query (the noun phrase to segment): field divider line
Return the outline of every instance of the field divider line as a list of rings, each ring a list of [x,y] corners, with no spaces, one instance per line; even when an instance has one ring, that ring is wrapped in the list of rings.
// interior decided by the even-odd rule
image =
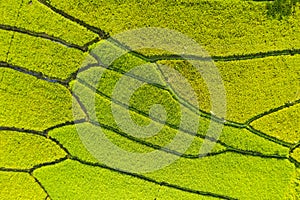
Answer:
[[[51,199],[51,198],[48,192],[41,182],[31,173],[30,174],[30,175],[39,186],[44,192],[46,195],[45,199],[49,199],[47,198]]]
[[[196,60],[205,61],[212,60],[216,62],[227,62],[245,60],[249,60],[262,58],[269,57],[282,56],[286,56],[290,55],[292,56],[300,54],[300,48],[288,49],[278,50],[274,50],[265,52],[261,52],[246,54],[242,55],[244,54],[239,55],[237,54],[225,56],[216,56],[218,55],[207,57],[203,57],[195,55],[186,54],[178,55],[177,54],[161,55],[147,56],[143,54],[131,49],[130,47],[111,37],[110,37],[108,41],[112,44],[118,47],[127,51],[133,55],[147,62],[154,63],[165,60]]]
[[[300,99],[296,100],[292,102],[285,103],[285,104],[275,108],[273,108],[267,111],[257,115],[249,119],[244,123],[247,125],[249,125],[256,120],[257,120],[261,118],[270,114],[275,113],[284,109],[287,108],[294,106],[298,104],[300,104]]]
[[[187,108],[194,113],[202,117],[213,120],[215,122],[224,124],[224,125],[236,128],[244,128],[247,126],[244,124],[232,121],[219,118],[216,116],[212,114],[196,108],[196,107],[188,102],[183,98],[180,95],[174,94],[165,86],[158,84],[149,84],[147,80],[141,77],[131,74],[127,73],[124,71],[120,69],[116,68],[112,66],[107,66],[109,67],[104,66],[98,61],[97,57],[93,56],[98,62],[100,64],[95,64],[87,65],[87,67],[85,67],[83,71],[89,70],[91,68],[95,68],[99,67],[105,69],[116,72],[116,73],[130,77],[139,81],[147,83],[147,84],[166,91],[171,95],[174,100],[178,101]]]
[[[40,3],[49,8],[54,12],[69,20],[74,22],[97,34],[101,39],[105,39],[109,37],[109,34],[99,28],[96,27],[88,24],[82,20],[79,19],[75,17],[70,15],[63,11],[53,6],[48,2],[45,0],[38,0]]]
[[[242,123],[235,122],[217,117],[200,109],[195,108],[194,106],[178,95],[177,94],[173,94],[170,90],[163,86],[152,85],[155,87],[159,87],[157,88],[163,89],[170,93],[173,99],[178,101],[187,108],[194,113],[200,116],[205,118],[210,119],[218,123],[221,123],[225,125],[230,127],[243,129],[247,129],[251,132],[270,141],[284,146],[285,147],[289,147],[292,145],[289,143],[287,143],[276,138],[274,138],[263,133],[256,131],[258,130],[252,130],[254,129],[247,126],[250,126],[246,123],[242,124]],[[101,65],[97,65],[97,66],[94,65],[90,67],[100,67],[106,69],[108,69],[116,72],[122,75],[129,76],[124,71],[117,69],[113,67],[106,67]],[[130,76],[130,77],[140,81],[142,81],[146,82],[146,81],[133,75]],[[109,97],[107,96],[107,98],[111,98]],[[89,69],[84,69],[87,70]]]
[[[276,138],[270,136],[254,129],[254,128],[247,124],[242,124],[231,121],[227,121],[226,119],[223,119],[211,114],[206,113],[206,112],[196,108],[195,106],[191,104],[183,98],[178,94],[176,92],[170,84],[168,84],[170,94],[173,96],[175,97],[173,98],[179,99],[179,102],[184,105],[191,111],[194,113],[204,117],[212,120],[218,123],[224,124],[224,125],[236,128],[245,129],[246,129],[255,134],[263,138],[281,145],[286,147],[290,147],[292,145]],[[160,71],[162,77],[163,77],[165,81],[166,83],[166,77],[162,71],[162,69],[161,71],[158,65],[157,67],[158,71]]]
[[[1,126],[0,129],[0,131],[10,131],[24,133],[32,134],[40,136],[46,137],[46,136],[43,131],[39,131],[26,129],[22,128],[11,127]]]
[[[18,66],[12,65],[6,62],[0,61],[0,68],[6,68],[14,70],[28,75],[36,77],[38,79],[39,79],[52,83],[57,83],[63,85],[64,87],[68,87],[68,81],[67,81],[53,77],[44,75],[42,72],[38,72],[31,70]]]
[[[289,147],[290,148],[292,144],[286,142],[278,139],[256,130],[247,123],[240,123],[229,120],[223,119],[197,108],[193,105],[188,102],[178,94],[174,93],[174,91],[171,87],[170,89],[163,86],[165,90],[169,92],[174,100],[177,100],[183,105],[191,111],[196,114],[200,116],[205,118],[210,119],[218,123],[221,123],[227,126],[235,128],[246,129],[255,134],[259,136],[269,140],[269,141],[274,142],[281,145],[285,147]],[[91,55],[98,61],[99,65],[97,67],[100,67],[105,69],[109,69],[123,75],[127,76],[129,75],[125,72],[121,70],[117,69],[113,67],[108,67],[101,65],[101,64],[98,57]],[[129,76],[137,80],[144,81],[140,78],[137,78],[137,77],[133,75]],[[96,67],[95,65],[94,65],[90,67]],[[165,79],[164,75],[162,74],[163,78]],[[158,86],[154,85],[152,85],[156,87]],[[157,88],[161,88],[163,87],[159,87]],[[173,90],[173,92],[169,90]],[[88,67],[87,69],[84,70],[88,70]]]
[[[203,196],[207,196],[219,198],[219,199],[236,200],[236,199],[231,197],[214,193],[210,192],[201,191],[188,188],[168,183],[163,181],[161,182],[151,178],[145,176],[140,174],[129,172],[123,170],[110,167],[104,164],[96,163],[94,163],[82,160],[77,157],[71,157],[70,159],[74,161],[76,161],[81,164],[93,167],[97,167],[101,168],[124,175],[126,175],[140,179],[148,182],[153,183],[157,185],[164,186],[170,188],[176,189],[181,191],[195,194]]]
[[[19,28],[14,26],[0,24],[0,29],[8,31],[16,32],[24,34],[31,36],[40,38],[52,41],[60,44],[69,48],[74,48],[83,52],[87,52],[89,44],[94,42],[95,39],[91,41],[83,46],[79,46],[79,45],[68,42],[60,38],[43,33],[34,32],[23,28]]]
[[[63,157],[50,162],[41,163],[36,165],[29,169],[30,170],[29,173],[31,174],[36,170],[43,167],[47,166],[51,166],[57,164],[58,164],[70,158],[70,155],[67,155]]]
[[[156,144],[151,143],[127,134],[127,133],[121,131],[116,128],[110,126],[99,122],[95,122],[91,121],[89,123],[94,125],[105,129],[125,138],[136,143],[146,146],[155,150],[158,150],[167,153],[172,154],[176,156],[185,158],[190,159],[199,159],[199,158],[204,156],[206,157],[210,157],[222,154],[223,153],[227,152],[227,150],[222,150],[218,152],[216,152],[205,154],[189,154],[181,153],[177,151],[166,148]]]
[[[255,134],[265,139],[280,145],[284,147],[290,148],[294,145],[293,144],[283,141],[277,138],[266,134],[256,129],[250,125],[247,125],[246,128],[248,130],[254,134]]]
[[[48,136],[49,131],[53,130],[57,128],[61,128],[65,126],[73,125],[77,124],[84,123],[87,121],[85,120],[87,119],[83,118],[81,119],[80,119],[72,121],[68,121],[52,126],[44,130],[43,129],[43,133],[47,136]]]
[[[45,131],[40,131],[25,129],[21,128],[9,127],[0,127],[0,133],[1,135],[1,131],[11,131],[21,133],[37,135],[37,136],[44,137],[44,138],[53,142],[59,147],[68,155],[70,155],[70,154],[67,148],[64,147],[59,141],[52,137],[48,135],[48,132],[57,128],[60,128],[66,126],[83,123],[88,122],[84,119],[79,119],[81,120],[78,120],[62,123],[51,127],[44,130]]]
[[[179,128],[180,127],[174,125],[167,122],[163,122],[155,118],[152,119],[152,120],[163,125],[165,125],[174,130],[180,131],[187,134],[204,139],[207,139],[212,142],[215,142],[223,146],[231,151],[242,152],[246,155],[247,154],[248,155],[255,156],[262,155],[262,157],[268,157],[273,158],[277,156],[278,155],[269,155],[261,154],[258,152],[244,150],[236,148],[214,138],[196,133],[193,133],[185,129]],[[92,91],[96,91],[97,94],[101,97],[124,108],[128,108],[131,111],[141,116],[145,117],[149,119],[149,117],[146,113],[142,112],[131,106],[128,106],[125,104],[116,100],[112,100],[111,97],[108,96],[97,90],[84,81],[78,78],[78,82]],[[278,156],[282,159],[283,157]]]
[[[300,141],[298,142],[293,146],[290,148],[290,154],[294,152],[295,149],[300,148]]]
[[[103,93],[79,78],[80,79],[77,79],[78,82],[92,91],[96,91],[96,95],[97,94],[101,97],[115,104],[127,109],[127,108],[131,111],[135,113],[148,119],[150,119],[149,118],[148,114],[137,109],[136,108],[129,105],[124,104],[124,103],[117,100],[112,99],[111,97]],[[170,128],[172,129],[181,131],[189,134],[193,136],[196,134],[187,130],[180,128],[179,127],[174,125],[167,122],[164,122],[158,119],[154,118],[152,120],[158,123],[166,125]],[[215,139],[210,137],[211,141],[215,142]]]
[[[294,164],[296,168],[300,168],[300,162],[290,156],[288,157],[290,158],[288,158],[290,162]]]
[[[138,57],[148,62],[156,62],[160,60],[172,60],[177,59],[180,57],[182,60],[181,56],[175,55],[169,55],[164,56],[164,55],[148,57],[142,54],[135,51],[132,51],[130,48],[111,37],[110,38],[109,33],[107,33],[101,29],[91,25],[85,22],[84,21],[74,17],[59,9],[53,6],[45,0],[38,0],[40,3],[46,6],[52,10],[53,12],[57,13],[66,18],[80,25],[97,34],[98,34],[101,39],[105,39],[109,38],[113,40],[113,43],[124,48],[124,47],[128,50],[129,50]],[[248,54],[240,55],[218,56],[211,56],[211,60],[212,59],[217,62],[220,61],[224,61],[222,62],[228,61],[247,60],[252,59],[263,58],[273,56],[293,55],[300,54],[300,49],[298,48],[296,49],[290,49],[276,50],[265,52],[260,52]],[[185,57],[186,57],[193,60],[193,59],[197,59],[204,60],[202,59],[207,59],[209,58],[194,56],[196,55],[185,55]]]
[[[0,171],[13,172],[22,172],[32,174],[34,170],[41,168],[41,167],[53,165],[57,164],[66,160],[71,156],[67,155],[63,157],[55,160],[53,161],[41,163],[33,166],[34,167],[28,168],[12,168],[0,167]]]

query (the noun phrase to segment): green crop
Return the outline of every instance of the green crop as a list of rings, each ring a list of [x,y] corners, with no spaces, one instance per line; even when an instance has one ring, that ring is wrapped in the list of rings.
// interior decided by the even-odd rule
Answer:
[[[1,145],[0,152],[1,152],[0,165],[1,167],[10,168],[20,168],[25,169],[31,168],[39,164],[49,162],[56,160],[65,156],[65,152],[57,146],[54,142],[46,140],[46,139],[36,135],[30,135],[25,133],[21,133],[12,131],[0,131]]]
[[[288,19],[282,21],[270,20],[266,13],[266,2],[260,2],[233,0],[222,1],[216,0],[213,1],[191,0],[175,2],[171,0],[153,1],[133,1],[129,0],[121,1],[100,1],[94,2],[72,0],[72,1],[51,0],[51,5],[58,8],[71,15],[76,16],[88,23],[101,28],[112,35],[128,30],[141,27],[163,27],[179,31],[189,36],[202,44],[211,55],[218,56],[226,56],[264,52],[295,48],[299,48],[300,44],[298,39],[300,27],[299,21],[300,17],[299,12],[299,6],[295,7],[295,14]],[[83,11],[88,9],[88,14]]]
[[[5,61],[7,58],[7,52],[9,49],[9,44],[12,37],[13,33],[7,31],[1,30],[0,31],[0,43],[1,47],[0,56],[1,61]]]
[[[253,198],[260,199],[267,197],[271,199],[282,199],[286,192],[287,186],[290,182],[290,178],[294,170],[292,165],[286,161],[280,161],[272,159],[266,159],[243,156],[232,153],[228,153],[220,155],[194,160],[178,159],[175,163],[156,172],[153,172],[146,175],[159,181],[165,181],[169,183],[178,184],[183,187],[192,188],[196,190],[212,191],[219,194],[225,194],[238,199],[253,199],[252,195],[255,193],[257,195]]]
[[[198,198],[198,196],[192,194],[188,195],[183,192],[179,192],[171,188],[164,186],[160,186],[159,184],[142,180],[135,177],[111,171],[107,169],[102,169],[98,167],[88,166],[75,161],[66,161],[54,167],[52,166],[37,170],[34,174],[41,181],[45,183],[45,188],[53,198],[58,199],[100,199],[98,198],[107,199],[121,199],[125,197],[129,199],[154,199],[158,197],[157,199],[173,199],[175,191],[177,195],[176,198]],[[200,199],[214,199],[207,197],[200,197]],[[116,177],[113,179],[109,178],[111,177]],[[60,183],[58,186],[56,182]]]
[[[72,97],[69,91],[61,85],[57,83],[50,83],[11,69],[0,68],[0,102],[4,109],[0,109],[0,125],[2,126],[20,128],[35,130],[41,131],[48,128],[68,121],[72,121],[74,118],[72,111]],[[77,119],[82,117],[82,113],[78,113]]]
[[[254,121],[251,125],[257,129],[264,132],[277,138],[291,143],[295,143],[299,142],[300,138],[300,105],[298,104],[284,109],[277,112],[272,113]],[[298,90],[300,94],[300,89],[298,89]]]
[[[0,199],[195,199],[254,199],[295,200],[300,198],[300,147],[299,128],[300,70],[299,65],[300,9],[299,4],[292,4],[290,0],[271,3],[263,1],[222,0],[152,0],[148,1],[110,0],[106,1],[68,0],[22,0],[8,1],[0,0],[0,148]],[[105,55],[108,60],[115,57],[120,48],[118,41],[108,42],[104,39],[138,27],[161,27],[179,31],[201,44],[210,55],[220,73],[226,92],[226,117],[214,115],[211,95],[205,80],[191,65],[192,61],[203,59],[196,55],[184,55],[187,59],[166,50],[144,48],[124,54],[108,66],[97,54]],[[131,171],[94,157],[95,150],[85,147],[83,137],[99,135],[100,129],[110,142],[124,151],[141,155],[156,151],[161,153],[159,159],[176,158],[174,162],[158,170],[145,173]],[[187,93],[176,90],[186,89],[175,73],[166,74],[161,65],[168,66],[180,73],[194,89],[199,104]],[[210,125],[223,125],[219,138],[216,133],[208,134]],[[153,105],[161,105],[167,114],[152,112]],[[143,85],[134,91],[130,98],[126,99],[126,92],[138,84]],[[131,117],[132,122],[143,128],[136,132],[125,116]],[[114,157],[116,153],[109,151],[105,150],[97,155]],[[215,145],[205,157],[204,143],[209,146]],[[169,145],[178,136],[181,141],[173,146]],[[181,116],[187,116],[188,120],[182,125]],[[279,3],[292,6],[278,8]],[[154,135],[147,135],[150,130],[156,130]],[[162,40],[172,40],[167,34]],[[101,81],[94,80],[102,73]],[[186,141],[192,142],[184,149]],[[195,122],[200,124],[193,130]],[[144,65],[143,70],[135,70]],[[175,87],[176,81],[182,85]],[[188,47],[182,49],[183,55]],[[95,105],[89,105],[95,99]],[[96,48],[101,44],[103,48]]]
[[[295,101],[300,98],[299,85],[300,85],[299,76],[300,66],[298,65],[300,58],[297,54],[297,56],[281,56],[239,61],[223,62],[215,62],[216,65],[222,78],[226,92],[227,114],[227,119],[239,122],[245,122],[254,116],[267,111],[274,107],[278,107],[286,103]],[[180,72],[189,80],[197,95],[200,103],[200,108],[208,112],[210,108],[210,101],[209,92],[205,83],[198,72],[191,65],[185,61],[160,61],[159,63],[172,67]],[[267,82],[264,80],[270,80]]]
[[[20,172],[2,172],[1,170],[0,175],[0,188],[1,186],[0,194],[1,198],[8,199],[44,199],[48,196],[38,184],[33,177],[28,174]]]
[[[55,43],[49,40],[39,38],[25,35],[19,33],[15,33],[13,41],[11,45],[10,50],[7,61],[12,65],[21,66],[29,70],[32,70],[41,73],[46,76],[55,77],[58,79],[68,79],[80,66],[84,58],[84,53],[76,49],[71,48],[64,46],[61,44]]]
[[[97,36],[96,34],[63,17],[58,14],[54,13],[47,7],[41,4],[36,0],[28,0],[20,1],[22,0],[17,0],[13,2],[1,1],[1,8],[0,12],[4,14],[1,15],[1,21],[2,27],[6,27],[8,29],[13,29],[14,27],[18,27],[16,30],[24,31],[24,29],[27,30],[28,34],[38,35],[40,33],[41,37],[52,37],[60,38],[60,40],[79,45],[83,46],[96,38]],[[11,12],[7,12],[8,9]]]

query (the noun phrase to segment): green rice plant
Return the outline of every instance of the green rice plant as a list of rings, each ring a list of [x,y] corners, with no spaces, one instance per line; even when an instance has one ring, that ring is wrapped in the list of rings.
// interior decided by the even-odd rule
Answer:
[[[189,36],[202,44],[211,55],[227,56],[265,52],[287,49],[299,48],[300,44],[298,39],[299,37],[299,4],[295,9],[295,14],[288,19],[281,21],[269,19],[266,6],[268,2],[260,2],[233,0],[225,1],[213,0],[215,1],[194,0],[175,2],[170,0],[152,1],[96,1],[78,1],[74,0],[70,1],[51,0],[51,5],[90,24],[102,29],[112,35],[128,30],[141,27],[161,27],[179,31]]]
[[[90,118],[94,121],[99,121],[99,123],[109,127],[114,131],[120,132],[119,135],[121,134],[124,137],[129,137],[131,133],[128,133],[120,128],[116,122],[111,110],[111,107],[114,107],[118,112],[126,114],[127,110],[121,106],[117,104],[113,104],[108,100],[98,95],[97,94],[95,98],[96,102],[95,109],[97,119]],[[147,144],[152,145],[164,146],[169,143],[173,139],[176,134],[183,134],[187,136],[190,134],[186,133],[183,133],[175,128],[175,129],[169,126],[164,126],[162,125],[158,122],[154,122],[155,126],[160,127],[163,126],[153,137],[148,137],[142,140],[142,142],[146,142]],[[77,89],[75,90],[81,92],[80,96],[84,98],[81,99],[84,105],[90,99],[91,91],[87,88],[79,84],[76,84]],[[139,114],[135,112],[130,112],[132,118],[140,125],[145,125],[149,124],[151,120],[147,117]],[[196,137],[192,146],[187,153],[195,152],[195,155],[199,154],[199,150],[201,146],[202,142],[201,138]],[[130,148],[132,141],[128,140],[125,140],[115,134],[116,135],[108,137],[113,141],[116,140],[118,144],[122,146],[122,143],[128,146],[126,149]],[[145,150],[142,144],[138,149],[134,144],[133,148],[134,150],[141,149],[137,151],[144,152]],[[90,116],[92,116],[94,111],[88,108],[87,110]],[[215,151],[223,150],[219,146]],[[118,142],[118,140],[123,140],[128,142]],[[113,133],[108,131],[108,134],[110,135]],[[64,137],[68,138],[68,136],[61,136]],[[89,95],[83,95],[87,93]],[[134,137],[130,139],[136,139]],[[184,153],[183,151],[179,153]],[[202,128],[205,129],[205,127]]]
[[[288,154],[288,149],[270,141],[264,139],[246,130],[230,127],[225,127],[220,135],[219,140],[229,146],[230,148],[256,152],[267,155],[279,155],[284,156]],[[113,102],[96,93],[95,101],[96,99],[95,111],[94,107],[86,109],[90,116],[97,116],[97,119],[91,119],[95,121],[97,120],[103,124],[109,126],[122,132],[122,131],[116,122],[111,109],[113,107],[126,116],[127,109]],[[163,146],[169,143],[177,133],[178,126],[177,126],[180,121],[180,115],[177,114],[181,111],[176,109],[168,113],[171,119],[173,119],[158,132],[155,136],[143,140],[155,145]],[[199,120],[198,135],[196,142],[197,145],[193,144],[192,145],[188,152],[198,152],[201,146],[201,142],[197,142],[199,136],[205,136],[209,126],[210,120],[196,115],[194,114],[186,108],[182,110],[189,115],[193,119]],[[78,83],[77,82],[75,91],[81,91],[78,95],[82,97],[81,101],[86,105],[92,95],[92,91],[86,87]],[[145,115],[138,112],[130,111],[131,117],[138,125],[146,125],[150,123],[150,119]],[[143,105],[147,105],[147,100],[137,104],[133,104],[133,107],[138,110],[147,112]],[[177,102],[171,99],[167,102],[175,108]],[[159,127],[161,123],[157,122],[155,123]],[[144,96],[144,98],[151,99],[151,97]],[[166,95],[165,99],[170,98]],[[107,83],[107,79],[103,80]],[[110,138],[113,140],[115,136]],[[149,91],[148,87],[146,91]],[[149,99],[148,102],[152,102]],[[185,134],[189,134],[187,131]],[[168,107],[165,103],[164,105]]]
[[[171,188],[150,182],[145,181],[131,176],[96,167],[84,165],[78,162],[67,160],[62,163],[40,169],[34,172],[34,175],[43,183],[51,198],[58,199],[137,199],[173,199],[175,193],[177,194],[176,198],[214,199],[209,197],[201,196],[193,194],[187,194],[182,191],[177,191]]]
[[[300,117],[299,119],[300,113],[300,104],[299,104],[292,106],[273,113],[269,114],[258,119],[251,123],[252,126],[257,129],[277,138],[293,144],[298,143],[300,140]]]
[[[255,59],[239,61],[223,62],[215,62],[217,68],[218,68],[223,81],[226,92],[227,119],[233,121],[242,123],[255,116],[265,112],[271,109],[285,104],[291,101],[292,102],[300,98],[299,86],[300,68],[298,64],[300,60],[300,56],[296,55],[294,56],[281,56]],[[198,97],[198,101],[200,104],[200,108],[209,113],[210,101],[209,92],[200,74],[186,61],[160,61],[159,63],[172,67],[177,70],[185,76],[193,87]]]
[[[30,36],[18,33],[15,33],[13,41],[11,45],[10,50],[8,57],[8,63],[41,73],[46,76],[54,77],[58,79],[68,79],[72,73],[76,72],[80,66],[85,56],[85,54],[79,50],[72,48],[67,47],[62,45],[48,40]]]
[[[288,190],[287,186],[294,169],[288,161],[248,157],[235,154],[225,154],[214,157],[205,158],[194,160],[181,159],[172,165],[163,169],[145,175],[146,177],[155,178],[159,183],[178,184],[182,187],[200,191],[211,191],[214,193],[224,195],[230,195],[234,198],[243,199],[251,199],[256,198],[261,199],[265,197],[276,199],[282,199]],[[114,198],[120,199],[125,198],[138,198],[142,196],[146,198],[155,199],[149,195],[155,194],[152,184],[127,175],[121,174],[94,166],[89,166],[83,165],[76,161],[71,161],[67,160],[59,164],[38,169],[33,173],[44,186],[52,198],[73,199],[76,197],[93,199],[101,197]],[[168,191],[165,198],[168,199]]]
[[[1,61],[5,61],[7,58],[7,54],[9,50],[9,46],[13,33],[7,32],[9,31],[0,30],[0,43],[1,47],[0,54],[0,59]]]
[[[0,167],[8,168],[21,169],[28,169],[33,167],[39,164],[53,161],[66,156],[65,152],[61,149],[53,142],[41,136],[35,135],[31,135],[27,133],[22,133],[14,131],[0,131],[0,147],[1,145],[0,152],[1,155],[0,160]]]
[[[103,128],[98,127],[94,125],[86,123],[76,125],[81,130],[85,128],[87,130],[84,134],[88,134],[88,131],[92,129],[97,130],[99,133],[101,130],[104,135],[114,144],[120,148],[125,150],[129,152],[141,153],[145,153],[153,151],[161,148],[162,147],[157,145],[159,145],[159,138],[155,141],[151,143],[149,141],[131,137],[128,138],[121,135],[123,134],[115,131]],[[75,126],[71,125],[49,131],[50,136],[61,142],[61,144],[69,150],[70,154],[79,158],[83,160],[95,163],[99,163],[99,160],[93,157],[86,147],[82,143]],[[194,140],[186,152],[179,152],[192,157],[196,159],[200,152],[200,148],[203,142],[202,138],[195,138]],[[220,145],[221,144],[216,144],[211,153],[223,152],[226,148]]]
[[[17,0],[13,1],[9,1],[1,0],[0,3],[1,6],[0,11],[1,16],[0,20],[0,24],[7,24],[5,23],[10,22],[10,24],[14,24],[17,23],[17,19],[18,11],[21,6],[21,1]]]
[[[286,160],[269,159],[265,159],[257,157],[245,156],[233,153],[227,153],[211,157],[205,157],[201,159],[192,160],[184,159],[180,159],[176,161],[171,165],[157,171],[145,174],[147,176],[155,179],[155,180],[167,182],[173,184],[177,184],[183,187],[190,188],[197,190],[208,191],[229,196],[238,199],[263,199],[267,197],[269,199],[282,199],[288,191],[289,192],[288,186],[294,171],[293,165]]]
[[[41,33],[46,33],[46,34],[60,38],[68,42],[76,44],[82,46],[96,38],[98,35],[77,24],[76,23],[61,16],[55,13],[50,9],[42,4],[36,0],[25,0],[22,5],[19,15],[17,23],[15,25],[16,27],[23,28],[27,30],[36,32]],[[11,24],[8,20],[6,23]]]
[[[0,126],[14,127],[41,131],[48,128],[67,121],[73,121],[74,117],[72,111],[72,97],[69,91],[63,86],[57,83],[50,83],[11,69],[4,68],[0,68],[0,102],[3,107],[0,111]],[[82,111],[75,116],[75,119],[81,119],[83,116]]]
[[[289,187],[289,191],[286,195],[284,199],[289,200],[295,200],[300,199],[300,186],[299,188],[300,182],[300,170],[298,167],[295,171]]]
[[[118,0],[99,1],[73,0],[26,0],[6,1],[0,0],[0,67],[0,186],[0,199],[221,199],[300,199],[299,175],[300,157],[298,130],[299,118],[299,87],[300,9],[299,4],[293,5],[294,13],[283,20],[270,19],[266,2],[231,0],[179,0],[140,1]],[[102,62],[87,53],[97,45],[98,38],[106,38],[108,33],[112,35],[136,28],[149,26],[167,28],[179,31],[201,44],[210,54],[220,72],[227,94],[227,118],[215,119],[212,112],[210,94],[204,81],[188,62],[170,52],[153,49],[144,49],[126,54],[113,62],[111,66],[100,66]],[[164,156],[178,156],[175,162],[161,169],[147,173],[133,173],[105,165],[93,156],[82,142],[78,128],[87,136],[101,129],[111,143],[128,152],[148,153],[159,149]],[[196,92],[201,110],[195,109],[195,102],[174,92],[170,83],[174,77],[161,74],[156,64],[167,65],[180,72],[189,82]],[[223,120],[225,124],[216,144],[208,156],[199,158],[200,151],[210,123],[219,123]],[[118,81],[124,78],[144,84],[153,79],[155,73],[157,84],[145,84],[133,93],[129,101],[125,101],[121,93],[113,96]],[[122,117],[128,114],[134,123],[140,126],[152,125],[157,132],[153,136],[142,138],[143,132],[125,131],[132,130],[129,123],[121,127],[112,112],[112,108]],[[167,112],[165,124],[163,114],[151,116],[151,106],[161,104]],[[178,134],[183,141],[176,148],[167,146]],[[181,115],[187,115],[190,120],[183,129],[179,128]],[[141,65],[148,66],[142,75],[131,70]],[[103,72],[101,80],[95,89],[93,79],[99,72]],[[196,134],[187,150],[179,147]],[[185,129],[192,126],[194,122],[199,122],[198,130],[191,132]],[[116,55],[101,48],[102,53],[110,59]],[[85,70],[74,81],[76,72],[83,66]],[[108,49],[117,48],[114,42],[107,44]],[[87,106],[91,99],[95,100],[95,105]],[[126,86],[130,88],[135,86],[128,82]],[[189,59],[199,59],[191,54]],[[111,155],[115,152],[104,152]]]
[[[38,184],[33,177],[26,173],[14,172],[2,172],[1,170],[0,175],[0,186],[1,188],[0,193],[0,197],[4,199],[12,200],[21,199],[46,199],[47,195],[43,190]]]
[[[13,2],[9,2],[5,1],[1,2],[1,6],[0,10],[2,18],[0,20],[0,29],[11,29],[16,28],[15,30],[25,31],[25,33],[30,34],[37,35],[37,33],[44,34],[45,37],[49,36],[53,36],[70,43],[73,43],[82,46],[88,43],[96,38],[98,35],[61,16],[53,12],[47,7],[35,0],[27,0],[23,1],[17,0]]]

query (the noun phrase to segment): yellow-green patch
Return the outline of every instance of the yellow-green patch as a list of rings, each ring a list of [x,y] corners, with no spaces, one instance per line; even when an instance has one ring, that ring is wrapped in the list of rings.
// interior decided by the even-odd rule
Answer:
[[[255,128],[279,139],[292,143],[296,143],[300,141],[300,104],[295,105],[276,112],[267,115],[251,123],[251,125]],[[299,96],[300,94],[300,88],[298,88]]]
[[[287,190],[294,171],[294,166],[286,160],[266,159],[257,157],[245,156],[232,153],[227,153],[211,157],[206,157],[196,160],[180,159],[176,161],[171,165],[157,171],[146,174],[144,174],[159,181],[163,181],[196,190],[208,191],[228,196],[239,199],[266,199],[282,200]]]
[[[11,69],[1,68],[0,71],[0,100],[2,108],[0,111],[0,126],[4,126],[36,130],[42,130],[67,121],[71,121],[75,120],[72,111],[72,97],[70,92],[63,86],[57,83],[50,83],[46,81],[38,79],[35,77]],[[80,115],[75,118],[81,118]]]
[[[19,33],[15,33],[14,39],[11,45],[10,52],[8,58],[8,62],[13,65],[15,65],[47,75],[45,76],[55,77],[59,79],[66,79],[79,68],[85,56],[85,54],[79,50],[72,48],[67,47],[63,45],[52,41],[23,34]]]
[[[0,172],[0,185],[1,189],[0,192],[0,196],[2,199],[13,200],[23,200],[28,199],[28,200],[32,199],[41,200],[45,199],[47,195],[39,185],[35,181],[33,177],[26,173],[8,172]]]
[[[95,2],[74,0],[70,1],[50,0],[52,5],[86,22],[104,30],[112,35],[128,30],[143,27],[161,27],[179,31],[194,39],[205,47],[211,55],[220,55],[224,56],[229,55],[246,54],[264,52],[286,49],[299,48],[300,44],[298,39],[300,27],[299,20],[299,6],[296,7],[294,14],[285,20],[280,21],[270,19],[267,14],[266,2],[260,2],[233,0],[225,1],[216,0],[210,1],[200,0],[192,0],[176,2],[171,0],[157,1],[133,1],[129,0],[123,1],[99,1]]]
[[[60,147],[50,140],[44,137],[27,133],[23,133],[12,131],[0,131],[0,155],[1,153],[0,162],[0,166],[5,168],[24,169],[28,169],[33,167],[36,165],[48,162],[52,162],[65,156],[66,154]]]

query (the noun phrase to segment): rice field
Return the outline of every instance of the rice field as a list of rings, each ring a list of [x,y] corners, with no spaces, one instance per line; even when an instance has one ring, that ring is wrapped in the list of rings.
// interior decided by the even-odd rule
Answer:
[[[109,0],[105,1],[69,0],[20,0],[8,1],[0,0],[0,104],[0,199],[147,199],[250,199],[295,200],[300,199],[300,28],[300,3],[294,0],[258,1],[234,0],[167,0],[149,1]],[[226,92],[226,117],[222,118],[212,111],[213,103],[208,85],[191,63],[199,58],[190,54],[186,58],[158,49],[142,49],[124,54],[107,66],[100,62],[95,54],[97,47],[110,38],[125,31],[146,27],[158,27],[181,32],[201,45],[209,55],[219,73]],[[157,162],[164,157],[175,161],[154,171],[137,172],[128,167],[116,167],[115,163],[101,162],[85,144],[81,135],[94,136],[93,131],[100,131],[114,145],[127,152],[146,155],[159,151]],[[161,64],[180,73],[195,91],[195,102],[172,87],[172,80],[177,78],[174,74],[166,74],[160,68]],[[126,87],[134,88],[136,83],[141,85],[130,97],[129,101],[114,93],[120,80],[127,80]],[[119,123],[114,112],[121,116],[130,116],[132,122],[142,128],[136,134],[131,123]],[[162,105],[167,114],[165,118],[159,114],[150,115],[153,105]],[[205,135],[214,124],[222,127],[219,137]],[[97,155],[114,158],[115,154],[104,145]],[[132,70],[138,66],[146,66],[146,72],[141,75]],[[103,75],[97,85],[93,81],[98,73]],[[206,145],[213,147],[209,152],[199,150]],[[190,120],[182,127],[183,115]],[[149,130],[155,130],[155,135],[147,136]],[[152,78],[151,73],[158,77],[152,84]],[[113,48],[119,48],[115,43],[108,43]],[[87,107],[93,98],[94,107]],[[107,51],[107,58],[115,57]],[[197,127],[191,131],[194,123]],[[184,147],[188,140],[190,145]],[[176,145],[169,145],[177,141]]]

